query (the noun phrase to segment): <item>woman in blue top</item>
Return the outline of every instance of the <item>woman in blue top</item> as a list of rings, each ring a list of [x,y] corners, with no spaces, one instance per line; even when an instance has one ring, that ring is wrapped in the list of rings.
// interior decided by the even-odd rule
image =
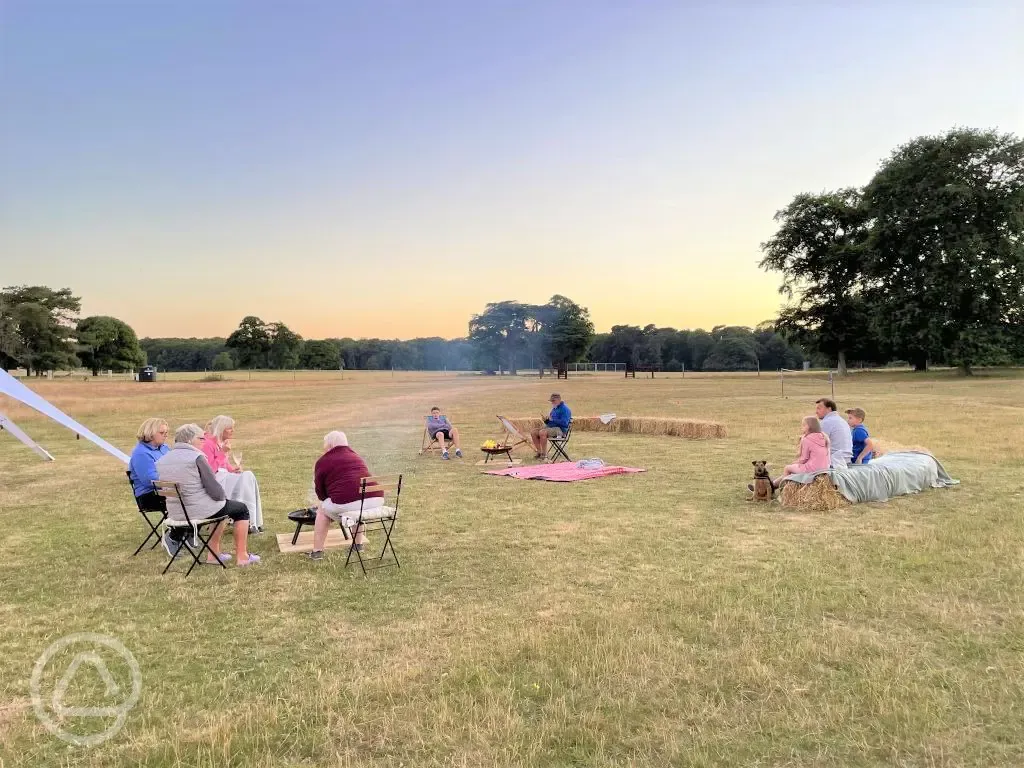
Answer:
[[[150,418],[143,422],[137,433],[138,442],[131,455],[128,467],[136,499],[142,509],[152,511],[166,511],[165,499],[157,494],[152,481],[159,479],[155,462],[170,450],[166,443],[168,432],[168,423],[161,418]]]

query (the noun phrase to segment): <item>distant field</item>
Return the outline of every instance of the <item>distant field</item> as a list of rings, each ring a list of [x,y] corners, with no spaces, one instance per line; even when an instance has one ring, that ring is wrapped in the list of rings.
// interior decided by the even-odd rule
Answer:
[[[264,560],[257,568],[161,575],[163,550],[129,556],[144,535],[119,462],[23,407],[0,397],[0,408],[58,458],[48,464],[0,432],[0,766],[125,767],[790,765],[1024,766],[1024,523],[1021,518],[1024,409],[1019,371],[979,376],[866,372],[835,382],[839,405],[864,407],[872,433],[902,444],[929,446],[962,486],[829,514],[800,514],[746,503],[751,459],[791,462],[800,419],[829,388],[825,373],[788,378],[783,399],[778,375],[693,375],[627,380],[620,374],[577,375],[568,379],[390,372],[234,373],[226,381],[200,382],[201,374],[166,374],[153,384],[88,377],[28,382],[42,395],[127,452],[140,421],[159,414],[174,426],[226,413],[238,419],[236,442],[262,486],[269,533],[252,541]],[[362,578],[333,553],[321,564],[278,552],[272,533],[289,530],[285,514],[303,504],[322,435],[343,428],[374,471],[406,473],[396,545],[404,566]],[[556,388],[577,414],[651,415],[721,420],[731,436],[715,441],[578,432],[569,444],[572,455],[647,468],[647,473],[566,485],[481,476],[478,443],[500,433],[495,415],[538,416]],[[141,697],[114,738],[93,748],[68,746],[42,728],[28,692],[35,660],[56,639],[79,631],[114,636],[136,656],[142,675]],[[468,451],[462,463],[418,456],[424,412],[437,403],[463,430]],[[93,702],[103,691],[94,684],[71,693]]]

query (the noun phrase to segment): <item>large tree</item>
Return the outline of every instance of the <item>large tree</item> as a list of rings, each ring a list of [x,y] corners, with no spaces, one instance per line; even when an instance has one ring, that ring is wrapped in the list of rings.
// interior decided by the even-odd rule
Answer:
[[[338,370],[340,362],[340,345],[336,342],[328,340],[306,340],[302,345],[299,360],[300,367],[307,369]]]
[[[554,295],[545,307],[548,311],[548,321],[543,331],[544,335],[543,350],[548,360],[555,364],[559,364],[578,361],[583,357],[590,345],[594,335],[594,328],[587,309],[560,295]]]
[[[97,376],[101,369],[105,369],[120,372],[134,369],[146,364],[146,355],[140,347],[138,339],[133,329],[121,320],[107,316],[93,316],[81,319],[77,324],[78,354],[83,365],[92,371],[93,376]]]
[[[47,370],[68,369],[79,365],[74,346],[75,324],[80,307],[80,299],[72,295],[70,288],[55,290],[44,286],[5,287],[0,293],[0,362],[6,367],[24,366],[29,373],[34,372],[38,375]]]
[[[228,338],[225,343],[226,347],[234,351],[240,367],[249,368],[269,367],[269,361],[268,357],[272,343],[271,332],[268,326],[259,318],[255,316],[246,316],[241,322],[238,328]]]
[[[283,370],[297,368],[303,341],[301,336],[290,330],[284,323],[276,322],[268,325],[267,329],[270,338],[269,355],[269,367]]]
[[[487,304],[483,313],[473,316],[469,323],[469,338],[476,348],[480,357],[488,365],[493,364],[494,368],[507,370],[515,376],[517,369],[517,357],[520,351],[528,347],[528,334],[532,332],[537,316],[537,311],[535,306],[515,301],[503,301]]]
[[[775,235],[761,246],[764,255],[760,263],[761,269],[782,272],[783,282],[779,289],[793,304],[781,313],[780,323],[795,333],[800,340],[836,361],[840,374],[845,375],[848,351],[861,341],[869,326],[865,305],[861,297],[865,245],[868,238],[868,215],[859,190],[849,188],[821,194],[801,194],[774,216],[780,227]]]
[[[924,369],[929,358],[947,356],[969,374],[973,365],[983,360],[999,328],[1019,322],[1024,312],[1024,142],[1014,135],[958,128],[942,135],[921,137],[897,148],[865,188],[864,200],[873,218],[867,269],[870,292],[884,309],[874,315],[877,327],[897,353],[909,359],[918,371]]]

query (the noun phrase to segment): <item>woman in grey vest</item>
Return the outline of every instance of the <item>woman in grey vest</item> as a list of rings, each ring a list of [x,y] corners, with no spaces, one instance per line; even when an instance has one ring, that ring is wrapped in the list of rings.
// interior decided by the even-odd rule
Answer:
[[[244,503],[227,499],[223,487],[218,483],[202,450],[203,429],[194,424],[185,424],[175,431],[175,441],[172,450],[155,463],[159,479],[176,483],[183,501],[192,520],[204,519],[220,513],[226,514],[234,522],[233,531],[238,566],[246,566],[260,561],[259,556],[248,552],[247,546],[249,511]],[[222,561],[227,561],[232,556],[220,552],[220,542],[226,521],[217,526],[209,545]],[[168,518],[175,521],[186,521],[184,511],[176,499],[168,498],[167,503]]]

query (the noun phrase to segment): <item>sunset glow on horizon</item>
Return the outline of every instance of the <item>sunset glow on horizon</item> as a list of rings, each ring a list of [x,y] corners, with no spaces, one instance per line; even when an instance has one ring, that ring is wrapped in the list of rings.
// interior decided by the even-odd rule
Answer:
[[[284,323],[307,338],[461,336],[487,302],[512,299],[539,304],[560,293],[589,308],[598,332],[620,323],[688,328],[755,324],[775,317],[782,303],[778,277],[759,270],[760,244],[774,233],[773,215],[799,193],[862,185],[898,144],[959,125],[1024,133],[1024,111],[1017,84],[1024,65],[1022,12],[1010,1],[971,8],[910,5],[713,7],[670,2],[381,3],[307,2],[129,3],[11,1],[0,10],[0,282],[67,287],[82,297],[82,313],[119,316],[143,336],[228,336],[246,314]]]

